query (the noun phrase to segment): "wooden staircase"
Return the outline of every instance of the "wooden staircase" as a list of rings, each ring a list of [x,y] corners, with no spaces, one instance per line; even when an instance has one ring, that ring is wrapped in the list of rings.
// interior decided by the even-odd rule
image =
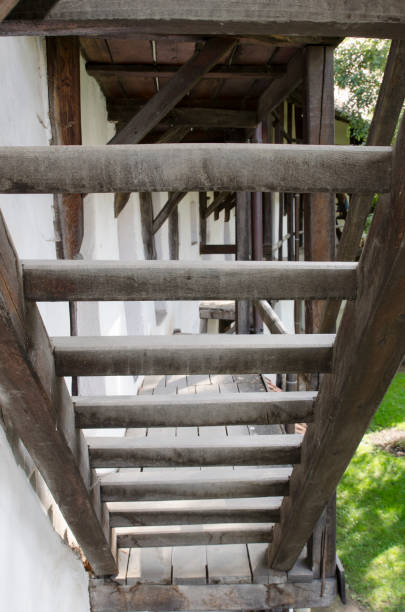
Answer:
[[[375,178],[384,175],[382,189],[392,193],[380,202],[361,263],[177,262],[148,262],[18,261],[3,221],[1,227],[1,276],[2,394],[6,398],[4,410],[34,458],[97,576],[116,573],[116,548],[237,543],[272,542],[268,560],[273,569],[289,571],[303,549],[358,444],[405,350],[405,274],[405,219],[404,192],[405,131],[403,125],[395,150],[288,147],[259,146],[262,164],[258,171],[267,176],[267,160],[276,166],[285,190],[297,188],[297,173],[289,170],[291,163],[309,176],[318,175],[317,187],[326,188],[328,178],[318,179],[327,167],[329,178],[337,158],[343,174],[335,174],[333,188],[343,188],[354,157],[357,161],[351,188],[376,190]],[[68,337],[48,339],[34,302],[43,301],[270,298],[287,299],[349,299],[336,339],[333,335],[233,336]],[[211,396],[140,396],[133,398],[70,398],[62,377],[143,374],[257,373],[261,371],[316,372],[325,373],[318,395],[312,392],[265,394],[246,393]],[[67,147],[46,149],[28,148],[0,149],[0,186],[3,192],[57,190],[60,167],[64,166],[64,190],[77,190],[77,153]],[[285,423],[311,422],[306,435],[270,435],[167,441],[138,437],[82,437],[82,428],[134,427],[139,428]],[[95,158],[108,170],[102,182],[89,171],[94,156],[84,148],[78,152],[85,169],[81,174],[80,189],[110,191],[110,176],[117,171],[115,147],[100,147]],[[175,173],[188,174],[195,162],[181,152],[182,170],[176,165],[159,189],[174,190]],[[96,468],[171,468],[171,472],[127,471],[111,474],[100,482],[94,476]],[[128,167],[144,156],[144,147],[119,149],[119,160]],[[177,472],[183,466],[252,466],[246,470]],[[149,167],[160,167],[161,148],[146,147]],[[254,145],[242,150],[247,168],[257,159]],[[210,151],[194,147],[195,159],[211,162]],[[166,594],[162,600],[166,609],[184,609]],[[227,147],[221,147],[222,169],[230,169]],[[134,501],[155,502],[138,510],[124,505]],[[124,191],[135,186],[116,178],[113,186]],[[107,513],[107,501],[121,502],[118,512]],[[284,598],[290,597],[292,585],[285,582]],[[237,187],[248,189],[248,175]],[[120,531],[110,542],[110,528]],[[236,148],[230,145],[229,159],[236,155]],[[215,601],[226,608],[221,596]],[[200,178],[193,187],[202,188]]]
[[[220,192],[353,193],[353,209],[365,209],[373,193],[382,194],[360,263],[344,262],[163,262],[19,261],[2,217],[0,225],[0,395],[3,417],[10,421],[38,467],[96,576],[89,587],[94,612],[148,610],[268,610],[280,608],[329,605],[336,594],[336,552],[325,509],[405,353],[405,120],[395,146],[354,147],[252,144],[191,144],[24,147],[0,147],[0,193],[102,193],[214,191]],[[183,28],[186,35],[258,36],[266,33],[317,37],[321,28],[331,36],[358,35],[404,36],[404,12],[400,2],[385,1],[376,9],[351,0],[349,9],[315,4],[306,16],[295,1],[250,10],[249,3],[190,3],[188,21],[179,2],[169,14],[167,2],[141,3],[71,3],[46,2],[38,15],[34,6],[18,6],[0,26],[0,33],[133,33],[143,28],[165,37]],[[348,300],[338,334],[96,337],[48,337],[36,304],[43,301],[162,300],[202,300],[293,299],[328,301],[322,331],[332,330],[340,300]],[[270,544],[258,578],[243,584],[116,584],[118,561],[125,548]],[[259,372],[323,373],[319,392],[162,395],[127,397],[70,397],[64,376],[255,374]],[[290,76],[303,77],[302,54],[296,54],[284,78],[277,79],[260,99],[257,120],[262,120],[270,108],[269,94],[282,101],[291,90]],[[218,436],[165,436],[166,429],[244,427],[246,435]],[[246,427],[297,423],[309,423],[305,436],[275,433],[247,436]],[[84,429],[127,428],[163,432],[161,436],[86,437]],[[387,144],[374,124],[370,144]],[[314,573],[300,556],[303,550],[308,558],[318,556]],[[231,49],[235,41],[220,38],[220,47]],[[120,470],[99,478],[100,467]],[[358,245],[358,227],[348,241]],[[0,19],[18,3],[12,0]],[[351,249],[344,243],[343,260]]]

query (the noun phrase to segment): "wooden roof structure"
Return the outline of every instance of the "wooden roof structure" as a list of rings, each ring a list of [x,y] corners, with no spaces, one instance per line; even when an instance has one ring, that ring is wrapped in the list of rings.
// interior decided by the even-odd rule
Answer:
[[[402,0],[348,0],[342,5],[323,0],[246,1],[144,0],[6,0],[0,7],[0,35],[47,35],[50,102],[54,147],[0,147],[0,193],[54,193],[61,220],[62,241],[57,262],[19,261],[2,219],[0,223],[0,376],[3,410],[34,459],[92,567],[91,597],[94,612],[145,610],[279,609],[299,605],[329,605],[338,588],[334,522],[334,491],[405,352],[405,206],[404,197],[405,123],[401,127],[395,148],[390,146],[405,94],[405,9]],[[140,191],[151,260],[156,258],[152,237],[188,190],[200,191],[200,218],[236,202],[236,262],[144,262],[135,263],[73,261],[81,243],[83,193],[115,191],[117,215],[130,191]],[[35,303],[40,301],[116,300],[236,299],[237,336],[74,337],[49,338]],[[117,585],[113,580],[121,550],[130,547],[264,542],[271,543],[259,584],[252,584],[252,571],[244,584],[191,584]],[[135,374],[173,376],[255,374],[261,370],[324,374],[318,392],[265,394],[260,401],[247,392],[202,399],[154,395],[150,398],[99,398],[95,404],[69,394],[63,376]],[[333,146],[333,46],[345,35],[394,38],[366,148]],[[263,199],[249,192],[284,193],[286,207],[297,212],[291,193],[303,194],[306,261],[265,261],[258,236],[265,235]],[[117,519],[106,501],[174,501],[179,489],[186,500],[195,494],[197,481],[200,496],[217,499],[237,513],[240,523],[230,525],[225,511],[207,508],[205,525],[194,525],[191,509],[176,528],[158,524],[150,507],[145,519],[155,523],[136,528],[134,511],[123,509],[130,527],[115,533]],[[88,73],[96,77],[107,99],[109,118],[117,123],[117,133],[109,143],[91,150],[80,145],[79,46],[86,56]],[[179,439],[168,440],[166,428],[287,425],[298,415],[311,424],[303,437],[297,434]],[[300,137],[305,145],[287,143],[281,116],[273,140],[259,128],[302,83],[305,131]],[[263,298],[308,300],[306,334],[288,335]],[[164,437],[85,438],[82,429],[89,425],[165,428]],[[336,262],[334,239],[334,191],[354,193]],[[352,263],[374,192],[383,193],[361,261]],[[208,471],[178,481],[177,467],[255,466],[248,470],[211,478]],[[133,473],[125,479],[113,474],[103,486],[93,470],[104,467],[168,469],[167,474]],[[273,335],[250,335],[248,298],[255,300]],[[268,503],[272,522],[254,523],[258,510],[253,498],[284,495],[283,501]],[[161,217],[151,218],[152,191],[171,192]],[[343,298],[349,300],[339,330],[334,336],[337,310]],[[249,505],[231,506],[236,489]],[[166,510],[166,521],[179,520],[179,511]],[[206,192],[216,191],[213,203],[207,205]],[[210,516],[221,516],[222,523],[211,525]],[[289,232],[299,240],[299,226]]]

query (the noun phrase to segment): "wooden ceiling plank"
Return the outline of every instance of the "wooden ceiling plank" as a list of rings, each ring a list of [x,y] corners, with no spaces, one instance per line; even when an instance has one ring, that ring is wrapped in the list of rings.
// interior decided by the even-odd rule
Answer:
[[[183,65],[167,83],[128,123],[108,144],[135,144],[140,142],[190,90],[220,60],[236,43],[236,39],[222,38],[211,38],[204,47],[191,58],[187,63]]]

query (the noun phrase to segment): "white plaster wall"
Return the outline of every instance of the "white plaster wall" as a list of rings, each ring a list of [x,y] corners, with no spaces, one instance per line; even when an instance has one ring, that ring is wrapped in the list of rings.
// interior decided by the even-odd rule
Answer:
[[[0,426],[0,528],[0,609],[5,612],[89,612],[88,586],[88,578],[81,562],[54,530],[24,472],[16,463],[4,433]]]
[[[82,564],[54,530],[23,470],[18,467],[3,431],[0,426],[0,609],[12,612],[42,612],[67,611],[85,612],[89,611],[88,594],[88,578]],[[51,135],[49,125],[45,46],[42,39],[20,38],[0,38],[0,75],[3,94],[0,98],[0,145],[49,145]],[[0,195],[0,206],[19,256],[25,258],[54,259],[56,255],[53,219],[53,195]],[[40,304],[40,310],[50,335],[69,335],[68,310],[66,304]]]

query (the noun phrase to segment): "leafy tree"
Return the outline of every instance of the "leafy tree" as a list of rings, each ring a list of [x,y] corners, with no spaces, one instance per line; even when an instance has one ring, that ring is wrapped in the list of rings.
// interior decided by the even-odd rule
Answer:
[[[340,90],[344,90],[344,99],[342,111],[349,121],[354,139],[361,143],[366,141],[371,119],[373,114],[383,76],[385,66],[390,44],[390,40],[346,38],[335,50],[335,83]]]

